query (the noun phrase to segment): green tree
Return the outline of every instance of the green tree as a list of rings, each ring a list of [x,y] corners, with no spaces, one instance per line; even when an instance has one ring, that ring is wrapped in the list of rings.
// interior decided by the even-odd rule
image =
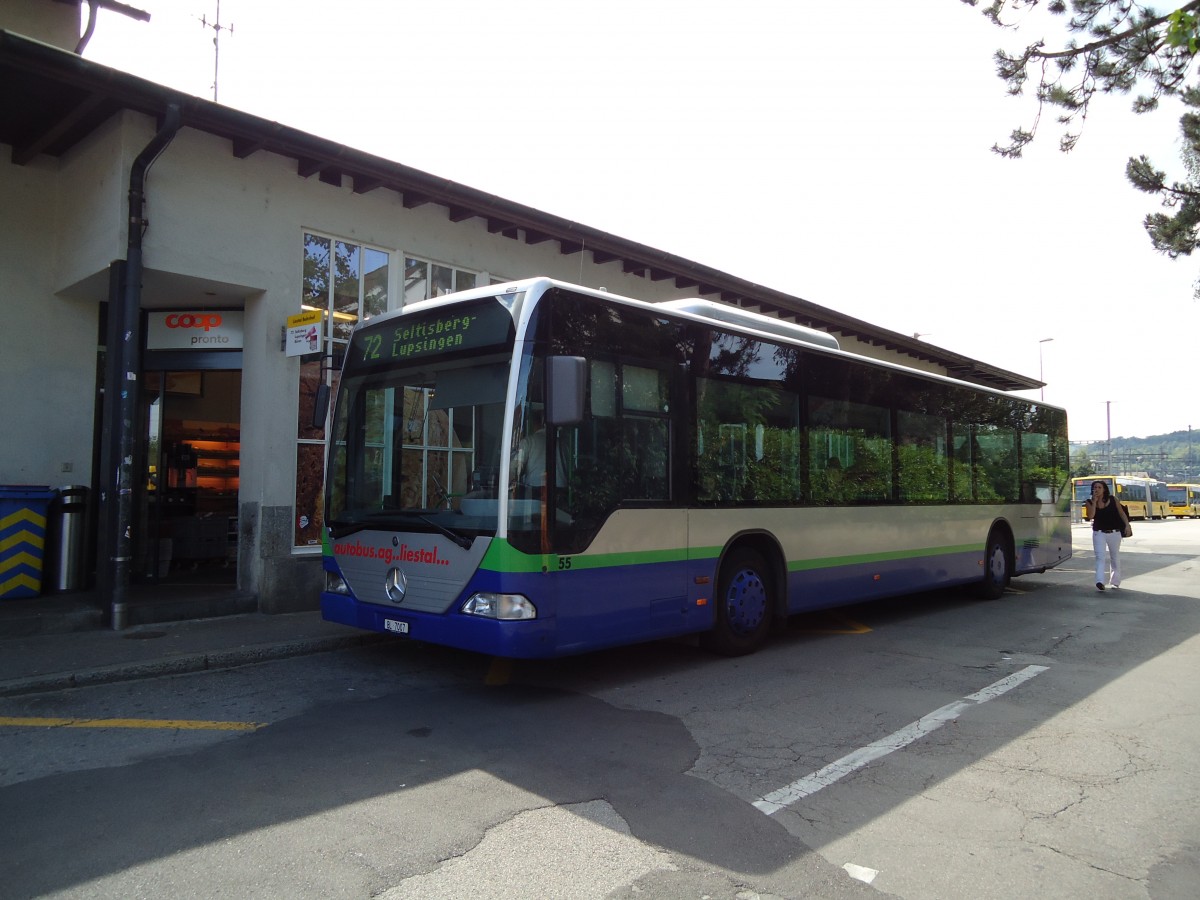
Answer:
[[[1196,83],[1194,62],[1200,45],[1200,0],[1193,0],[1165,13],[1133,0],[984,0],[983,13],[997,27],[1033,31],[1056,20],[1063,38],[1060,46],[1049,46],[1046,37],[1039,37],[1020,52],[996,51],[997,72],[1011,95],[1022,95],[1030,81],[1036,81],[1036,109],[1031,124],[1013,129],[1007,143],[993,145],[994,152],[1016,159],[1036,136],[1045,111],[1053,110],[1060,130],[1059,148],[1068,153],[1078,141],[1095,95],[1138,92],[1131,107],[1139,114],[1154,111],[1164,97],[1177,98],[1185,108],[1181,117],[1183,178],[1172,179],[1144,155],[1128,160],[1125,176],[1137,189],[1159,197],[1165,211],[1148,214],[1143,223],[1155,248],[1172,258],[1191,254],[1200,244],[1200,83]],[[1032,12],[1039,7],[1047,15],[1039,19]],[[981,6],[979,0],[961,0],[971,6]]]
[[[1071,473],[1072,477],[1085,477],[1093,474],[1097,474],[1094,462],[1086,450],[1080,449],[1072,456],[1071,469]]]

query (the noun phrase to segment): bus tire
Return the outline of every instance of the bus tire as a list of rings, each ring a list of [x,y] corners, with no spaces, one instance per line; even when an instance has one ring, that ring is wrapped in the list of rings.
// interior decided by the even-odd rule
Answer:
[[[771,632],[775,595],[771,576],[766,563],[761,554],[747,546],[734,549],[721,565],[715,597],[715,623],[713,629],[702,637],[702,643],[708,649],[726,656],[738,656],[752,653],[765,645]]]
[[[989,535],[985,546],[984,565],[984,575],[979,588],[982,598],[988,600],[998,599],[1004,594],[1011,577],[1013,556],[1012,541],[1002,528],[993,528]]]

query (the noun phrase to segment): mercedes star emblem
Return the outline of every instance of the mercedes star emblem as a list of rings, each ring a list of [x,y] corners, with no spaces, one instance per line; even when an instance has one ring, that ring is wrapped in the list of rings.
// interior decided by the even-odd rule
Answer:
[[[390,601],[397,603],[403,602],[407,587],[407,578],[399,567],[392,567],[388,571],[385,577],[385,592]]]

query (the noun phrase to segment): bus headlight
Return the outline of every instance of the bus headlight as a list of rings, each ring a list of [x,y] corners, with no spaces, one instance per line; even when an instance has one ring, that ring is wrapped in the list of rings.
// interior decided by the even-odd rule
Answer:
[[[345,595],[350,595],[350,589],[342,576],[337,572],[325,571],[325,591],[327,592]]]
[[[471,596],[463,605],[461,611],[466,614],[501,620],[526,620],[535,619],[537,614],[534,606],[524,595],[502,593],[480,592]]]

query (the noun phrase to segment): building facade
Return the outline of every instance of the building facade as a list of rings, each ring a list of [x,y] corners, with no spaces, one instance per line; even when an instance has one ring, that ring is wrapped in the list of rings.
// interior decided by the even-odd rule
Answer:
[[[844,349],[1006,389],[1038,387],[1039,382],[971,360],[680,258],[94,64],[75,54],[79,11],[69,3],[14,3],[0,33],[0,74],[7,99],[0,115],[0,268],[7,336],[0,360],[0,400],[10,432],[0,448],[0,484],[89,485],[96,509],[95,577],[106,584],[117,482],[108,477],[116,428],[132,432],[129,579],[150,585],[209,581],[250,594],[264,613],[316,608],[320,586],[321,488],[326,446],[318,388],[336,386],[338,351],[359,319],[450,291],[534,275],[546,275],[652,301],[702,295],[836,333]],[[119,335],[110,326],[131,295],[139,312]],[[130,416],[113,416],[118,392],[129,396]],[[129,200],[142,168],[141,204]],[[136,253],[140,277],[123,282]],[[120,354],[117,344],[132,337],[138,345]],[[121,359],[134,360],[129,372],[114,367]]]

